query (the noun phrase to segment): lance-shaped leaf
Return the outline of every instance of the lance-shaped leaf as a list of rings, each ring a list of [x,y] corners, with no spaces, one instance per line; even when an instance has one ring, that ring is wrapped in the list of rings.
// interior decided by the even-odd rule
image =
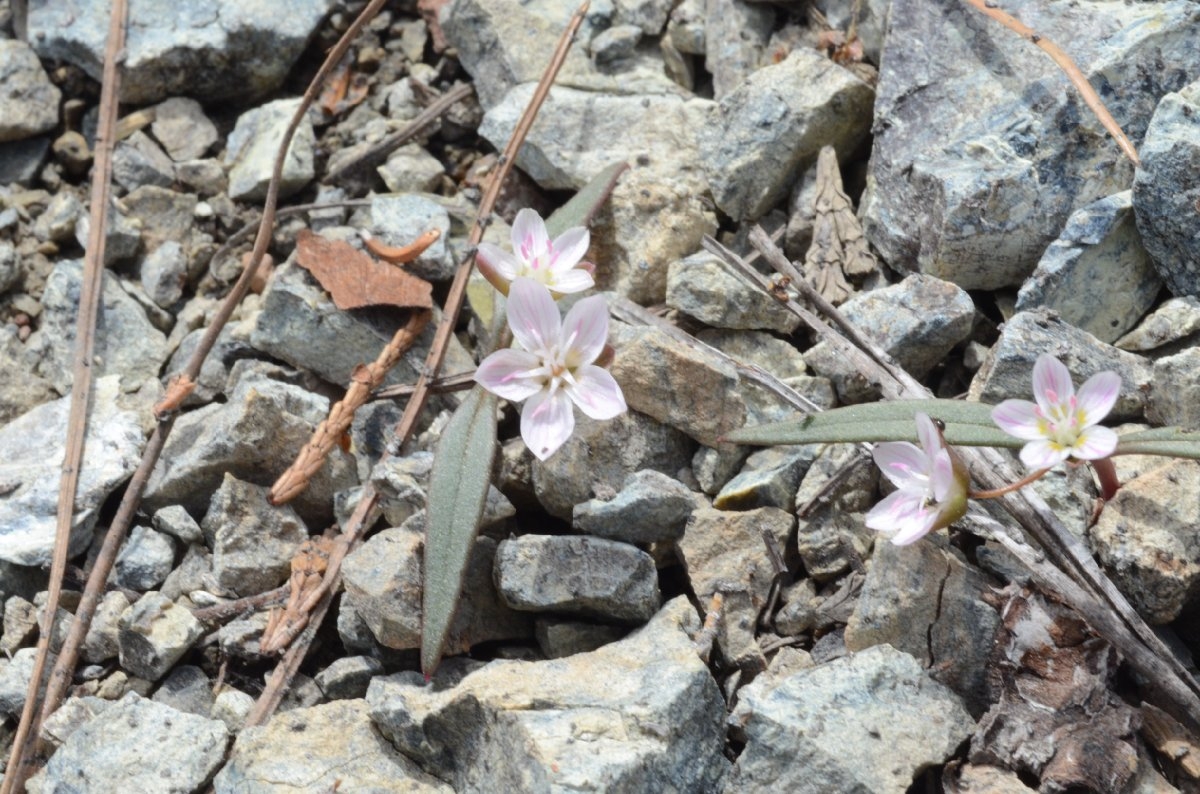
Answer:
[[[457,606],[467,562],[476,537],[490,483],[496,448],[496,411],[498,398],[477,386],[465,398],[447,424],[438,444],[429,482],[427,525],[424,558],[424,579],[421,662],[424,674],[431,675],[440,661],[448,631]]]
[[[1135,454],[1168,456],[1192,459],[1200,459],[1200,432],[1187,430],[1177,427],[1166,427],[1131,433],[1120,436],[1115,454]]]
[[[612,164],[601,171],[594,177],[565,204],[557,210],[546,220],[547,232],[553,238],[570,228],[580,226],[589,226],[592,219],[602,206],[613,190],[620,175],[629,167],[624,161]]]

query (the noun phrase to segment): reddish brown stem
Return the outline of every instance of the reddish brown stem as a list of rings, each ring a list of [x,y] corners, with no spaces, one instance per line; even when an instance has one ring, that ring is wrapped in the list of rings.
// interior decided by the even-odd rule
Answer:
[[[1038,470],[1015,482],[1009,485],[990,490],[980,491],[972,491],[968,493],[969,498],[980,499],[990,499],[1000,497],[1016,491],[1034,482],[1042,477],[1051,470],[1049,468],[1044,468]]]

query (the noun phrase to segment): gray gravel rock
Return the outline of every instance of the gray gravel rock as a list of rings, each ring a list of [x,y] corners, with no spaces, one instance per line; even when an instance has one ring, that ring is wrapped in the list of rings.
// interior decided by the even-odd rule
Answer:
[[[1123,191],[1080,208],[1070,216],[1058,239],[1047,248],[1032,275],[1020,289],[1015,309],[1021,311],[1043,307],[1056,311],[1062,319],[1105,342],[1112,343],[1132,328],[1154,303],[1162,284],[1142,243],[1136,227],[1130,191]]]
[[[629,475],[642,470],[651,469],[673,475],[688,465],[696,445],[682,433],[631,410],[609,421],[599,421],[578,415],[575,431],[560,449],[546,461],[532,460],[532,481],[538,501],[552,515],[569,521],[575,505],[601,495],[616,494]]]
[[[375,467],[370,475],[379,495],[379,505],[387,522],[393,526],[400,526],[413,516],[425,510],[428,498],[427,493],[429,478],[435,458],[434,452],[420,451],[407,456],[389,458]],[[480,520],[479,529],[485,529],[515,515],[515,508],[495,486],[489,486]],[[387,425],[388,434],[398,424],[399,418],[395,417]]]
[[[267,499],[268,487],[249,484],[226,472],[219,488],[212,496],[207,514],[201,524],[207,544],[213,551],[213,571],[220,586],[237,596],[249,596],[281,585],[291,573],[291,558],[309,535],[305,526],[290,504],[272,506]]]
[[[264,295],[263,308],[256,318],[250,340],[254,347],[294,366],[309,370],[344,389],[356,365],[372,361],[406,320],[403,311],[384,308],[366,308],[345,312],[337,309],[325,291],[319,287],[308,273],[290,260],[276,270]],[[386,384],[412,383],[423,366],[439,317],[438,313],[385,379]],[[474,367],[474,361],[456,340],[452,339],[444,366],[447,372],[467,371]]]
[[[627,623],[641,623],[654,615],[662,601],[658,586],[656,567],[652,556],[630,544],[599,538],[568,536],[524,535],[500,542],[495,559],[495,579],[497,591],[505,604],[514,610],[557,613]]]
[[[589,52],[599,67],[612,70],[618,68],[621,61],[633,55],[635,50],[643,35],[642,29],[635,25],[618,25],[609,28],[596,35],[589,44]]]
[[[955,694],[930,678],[914,657],[885,645],[790,675],[773,687],[753,684],[741,690],[738,704],[729,721],[747,741],[725,790],[749,794],[784,790],[803,794],[835,791],[904,794],[922,769],[944,763],[973,731],[975,723]]]
[[[824,448],[808,468],[795,495],[794,512],[801,517],[797,531],[797,550],[807,574],[820,582],[842,575],[849,569],[858,567],[859,560],[869,553],[877,533],[865,526],[864,515],[875,503],[875,489],[879,478],[877,468],[859,447],[850,445],[829,445]],[[844,470],[853,463],[853,471]]]
[[[672,264],[668,270],[666,300],[668,306],[716,328],[725,329],[763,329],[789,335],[799,326],[800,320],[769,295],[730,272],[720,259],[704,250]]]
[[[371,232],[386,246],[403,246],[411,243],[424,233],[431,230],[437,230],[441,236],[412,262],[405,265],[405,270],[429,281],[444,281],[453,277],[458,265],[449,247],[450,218],[446,210],[439,204],[423,197],[411,195],[377,197],[372,199],[370,208]]]
[[[704,604],[717,591],[732,585],[746,585],[758,607],[765,603],[771,583],[776,575],[764,542],[764,532],[772,537],[780,549],[784,548],[795,522],[794,517],[780,509],[768,507],[739,512],[723,511],[701,507],[692,513],[683,537],[678,542],[678,550],[694,593]]]
[[[15,651],[5,666],[0,667],[0,713],[8,717],[19,717],[25,702],[37,652],[35,648],[23,648]]]
[[[120,590],[114,590],[104,594],[96,610],[82,647],[82,657],[88,664],[101,664],[117,658],[119,652],[118,635],[120,617],[130,605],[129,599]]]
[[[189,610],[176,604],[159,592],[149,592],[129,607],[120,617],[118,639],[120,664],[127,672],[154,682],[166,674],[183,655],[204,634],[204,628]]]
[[[722,100],[699,132],[700,153],[718,207],[735,220],[757,219],[787,196],[788,190],[802,171],[814,162],[822,145],[832,145],[842,152],[851,152],[867,135],[871,125],[867,121],[875,93],[866,83],[814,50],[798,47],[783,62],[758,70]]]
[[[342,602],[342,611],[351,610],[380,645],[394,650],[420,647],[423,582],[424,519],[420,515],[402,527],[386,529],[375,535],[345,559],[343,569],[346,592]],[[462,652],[479,642],[527,638],[532,636],[532,622],[529,617],[509,609],[499,598],[492,574],[497,543],[494,539],[484,536],[476,539],[466,570],[461,600],[447,637],[447,655]],[[355,645],[352,636],[348,644]]]
[[[50,241],[61,244],[74,239],[77,221],[85,212],[83,204],[75,194],[70,192],[58,192],[51,198],[44,212],[36,218],[33,229],[34,234],[39,240]]]
[[[58,495],[70,400],[69,396],[37,407],[0,428],[0,449],[4,450],[0,468],[0,559],[21,565],[49,565],[54,543]],[[100,508],[111,493],[132,474],[140,459],[144,438],[137,414],[117,408],[118,378],[110,376],[98,378],[93,384],[93,401],[75,505],[69,553],[75,555],[87,548]]]
[[[1172,293],[1177,296],[1200,294],[1200,245],[1196,240],[1193,226],[1186,219],[1195,215],[1195,204],[1200,198],[1200,181],[1194,164],[1200,155],[1200,118],[1200,80],[1163,97],[1155,109],[1139,151],[1141,162],[1133,184],[1133,206],[1145,247],[1153,258],[1154,266]]]
[[[1146,412],[1147,420],[1157,426],[1179,426],[1194,430],[1200,428],[1200,348],[1189,348],[1177,354],[1155,360],[1153,367],[1153,375]]]
[[[1032,400],[1032,368],[1038,356],[1045,353],[1056,356],[1071,371],[1076,388],[1095,373],[1106,370],[1115,371],[1121,378],[1121,391],[1109,420],[1135,419],[1143,413],[1151,383],[1152,365],[1147,359],[1115,348],[1072,326],[1051,313],[1040,310],[1016,314],[1003,325],[1000,338],[971,382],[967,398],[993,404],[1009,398]]]
[[[1180,346],[1194,341],[1200,330],[1200,299],[1191,295],[1180,298],[1171,298],[1164,302],[1144,319],[1138,326],[1113,344],[1120,349],[1138,353],[1152,351],[1168,353]]]
[[[135,132],[128,138],[117,143],[112,156],[112,172],[114,181],[129,191],[145,185],[167,188],[174,183],[174,166],[171,160],[149,136],[140,130]]]
[[[1183,611],[1195,605],[1200,594],[1200,545],[1194,529],[1200,519],[1200,463],[1190,460],[1173,460],[1125,483],[1114,498],[1106,504],[1097,522],[1089,531],[1089,537],[1100,561],[1119,588],[1149,623],[1159,625],[1171,622]]]
[[[273,170],[274,161],[287,128],[300,103],[300,99],[281,99],[254,108],[241,115],[227,140],[224,161],[229,170],[229,198],[242,201],[261,201],[265,197]],[[306,186],[314,177],[314,159],[315,136],[311,122],[306,116],[301,122],[292,140],[279,183],[279,199],[287,198]]]
[[[155,702],[169,706],[178,711],[208,717],[214,703],[213,684],[202,669],[193,665],[180,665],[170,672],[161,683],[151,699]]]
[[[9,240],[2,240],[0,244],[0,294],[7,292],[21,279],[22,271],[15,247]],[[35,236],[37,233],[37,227],[35,223]],[[39,236],[39,240],[46,238]]]
[[[714,99],[721,100],[737,89],[760,68],[775,21],[775,11],[770,5],[742,0],[710,0],[704,3],[704,39],[705,69],[712,74]]]
[[[200,542],[203,536],[200,526],[190,514],[180,505],[169,505],[156,511],[152,518],[152,526],[161,532],[173,536],[186,545]]]
[[[383,674],[383,664],[376,659],[366,656],[350,656],[336,659],[317,675],[315,681],[328,700],[346,700],[364,697],[370,682],[374,676]]]
[[[102,288],[95,340],[95,355],[98,360],[94,376],[119,375],[121,391],[136,392],[149,381],[157,379],[167,353],[165,335],[155,328],[138,302],[121,288],[114,273],[106,272],[102,278]],[[75,339],[75,324],[82,286],[82,262],[78,260],[61,261],[50,274],[42,300],[43,313],[40,327],[28,344],[41,354],[37,372],[50,381],[60,393],[69,392],[72,380],[72,350]]]
[[[328,412],[328,400],[296,386],[264,379],[246,378],[239,381],[227,403],[208,405],[181,416],[176,422],[159,463],[148,481],[142,507],[152,512],[169,505],[181,505],[193,515],[203,515],[211,498],[227,474],[251,483],[270,486],[293,459]],[[299,515],[312,526],[324,526],[331,520],[333,492],[357,485],[353,459],[336,447],[304,493],[292,503]]]
[[[763,507],[774,507],[790,510],[794,504],[798,486],[822,447],[815,445],[786,445],[755,450],[746,460],[738,474],[726,483],[713,500],[713,507],[723,510],[739,510]]]
[[[108,224],[104,256],[105,267],[134,258],[140,250],[142,243],[142,218],[135,216],[128,203],[113,201],[107,216]],[[90,227],[90,220],[87,214],[81,214],[75,225],[75,238],[81,247],[86,248]],[[163,190],[155,185],[146,187]]]
[[[702,443],[715,445],[719,436],[742,426],[746,417],[746,408],[739,392],[739,377],[733,366],[708,350],[687,345],[657,328],[641,327],[630,330],[623,338],[610,371],[620,385],[629,407],[683,432]]]
[[[22,40],[0,40],[0,101],[0,142],[21,140],[52,130],[58,123],[61,91],[53,85],[33,50]]]
[[[431,688],[415,672],[374,679],[366,697],[375,723],[400,751],[447,778],[456,792],[537,791],[718,791],[729,766],[724,757],[724,702],[707,667],[699,660],[688,633],[699,629],[699,618],[684,597],[668,603],[647,626],[596,651],[545,662],[497,661],[473,670],[456,683],[453,674],[463,666],[446,663]]]
[[[230,734],[223,723],[176,710],[168,706],[145,699],[131,692],[73,732],[40,772],[29,780],[29,793],[47,794],[60,791],[186,792],[200,789],[222,763]]]
[[[843,634],[848,651],[855,653],[874,646],[889,645],[918,659],[934,679],[958,694],[972,714],[982,715],[990,705],[987,675],[1000,615],[983,600],[991,585],[984,574],[963,562],[939,540],[899,547],[889,542],[878,542],[858,602]]]
[[[414,794],[452,794],[453,789],[421,771],[417,765],[389,745],[372,723],[364,700],[340,700],[329,704],[297,709],[276,715],[267,725],[248,728],[239,733],[231,751],[229,761],[213,780],[214,794],[236,794],[268,788],[275,791],[325,791],[332,790],[371,792],[399,791]]]
[[[921,378],[945,359],[950,350],[969,336],[975,320],[974,304],[966,291],[951,283],[929,276],[913,274],[898,284],[858,294],[840,306],[842,314],[914,376]],[[831,379],[843,402],[861,402],[874,394],[874,387],[867,383],[858,371],[824,342],[805,352],[805,360],[814,371]]]
[[[542,652],[549,660],[593,651],[605,645],[618,640],[625,636],[628,630],[624,627],[545,617],[538,617],[535,626],[535,636]]]
[[[227,684],[215,698],[209,716],[224,723],[231,733],[239,732],[244,726],[247,718],[254,706],[255,700],[251,695],[236,689],[232,689]]]
[[[0,144],[0,184],[30,184],[37,175],[51,145],[50,136],[44,135],[32,138]]]
[[[172,240],[165,242],[149,253],[140,263],[140,282],[149,297],[158,306],[168,310],[181,300],[187,280],[189,265],[189,261],[182,245],[178,242]]]
[[[155,118],[150,127],[152,133],[173,160],[177,162],[201,159],[219,139],[217,129],[205,113],[201,104],[193,99],[184,97],[173,97],[155,106]]]
[[[37,356],[19,337],[15,325],[0,326],[0,372],[25,372],[22,378],[0,378],[0,426],[30,410],[49,401],[56,396],[49,381],[34,372]]]
[[[862,206],[865,235],[894,269],[919,271],[952,281],[968,290],[1020,285],[1073,210],[1130,187],[1134,170],[1093,115],[1064,84],[1060,68],[1020,36],[999,35],[995,23],[970,6],[947,6],[916,0],[898,0],[892,4],[875,109],[876,124],[867,195]],[[1086,13],[1033,0],[1017,0],[1004,8],[1047,39],[1070,47],[1071,56],[1088,80],[1101,87],[1103,100],[1133,142],[1141,139],[1159,96],[1179,89],[1196,74],[1200,59],[1194,36],[1200,8],[1184,0],[1152,5],[1088,4]],[[941,40],[939,48],[914,47],[911,42]]]
[[[643,470],[629,476],[616,496],[610,500],[593,499],[574,507],[571,523],[575,529],[592,535],[635,544],[644,544],[677,539],[683,533],[688,517],[695,505],[695,493],[675,479],[655,470]]]
[[[125,53],[122,63],[121,102],[147,105],[172,96],[189,96],[206,103],[232,99],[243,103],[278,89],[332,4],[325,0],[299,0],[286,6],[219,0],[203,0],[181,6],[168,0],[155,0],[130,8]],[[28,14],[28,37],[41,59],[65,61],[79,67],[95,80],[101,80],[104,45],[109,24],[109,6],[100,0],[83,0],[68,6],[52,2],[31,2]]]
[[[418,144],[407,144],[400,147],[390,154],[385,163],[376,169],[390,193],[409,193],[430,192],[436,189],[445,173],[445,166]]]
[[[146,527],[136,525],[122,547],[114,566],[115,582],[122,587],[138,591],[151,590],[161,585],[174,566],[175,545],[171,537]]]

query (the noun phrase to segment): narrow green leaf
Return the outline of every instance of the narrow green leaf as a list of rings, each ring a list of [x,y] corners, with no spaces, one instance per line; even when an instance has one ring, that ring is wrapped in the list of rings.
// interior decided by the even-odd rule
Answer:
[[[585,187],[580,190],[565,204],[551,215],[546,222],[548,232],[552,239],[571,227],[588,226],[593,217],[611,193],[620,175],[628,166],[627,162],[621,161],[608,166],[596,175]]]
[[[807,427],[794,423],[779,423],[742,429],[727,435],[726,440],[743,444],[765,446],[817,443],[855,443],[867,441],[907,441],[918,443],[916,424],[911,418],[899,420],[878,420],[829,424]],[[946,422],[944,435],[948,443],[965,446],[985,446],[1019,448],[1026,442],[1006,434],[997,427],[972,424],[957,424]]]
[[[1122,437],[1118,444],[1115,454],[1134,454],[1167,456],[1200,460],[1200,439],[1182,440],[1158,440],[1152,439],[1136,441],[1129,441],[1126,437]]]
[[[465,569],[477,534],[491,477],[496,448],[496,397],[477,385],[468,394],[447,424],[438,444],[429,482],[426,540],[424,555],[424,578],[421,662],[423,671],[430,676],[439,663],[461,591]]]
[[[990,416],[993,406],[982,403],[940,399],[888,401],[849,406],[812,414],[799,419],[742,428],[726,435],[724,439],[736,443],[764,446],[799,443],[887,440],[916,440],[915,413],[923,412],[961,433],[964,427],[978,427],[991,431],[973,437],[1011,439],[996,427]],[[880,432],[899,434],[897,438],[883,437]],[[887,432],[882,429],[885,423],[894,423]],[[981,441],[978,445],[994,445],[991,441]],[[1012,446],[1006,443],[997,445]]]
[[[1200,444],[1200,432],[1192,430],[1186,430],[1180,427],[1174,426],[1170,427],[1155,428],[1126,434],[1120,437],[1121,443],[1132,442],[1139,442],[1154,440],[1185,442]]]

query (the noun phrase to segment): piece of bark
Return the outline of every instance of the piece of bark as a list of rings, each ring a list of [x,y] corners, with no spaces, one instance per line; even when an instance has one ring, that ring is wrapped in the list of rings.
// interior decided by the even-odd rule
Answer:
[[[810,284],[832,304],[839,305],[855,293],[847,278],[860,280],[880,271],[879,265],[869,248],[851,203],[844,191],[835,150],[830,146],[824,146],[818,156],[814,223],[812,240],[806,256],[804,270]]]
[[[432,307],[431,284],[395,266],[377,262],[368,255],[341,241],[331,241],[304,229],[297,237],[296,251],[298,264],[308,270],[331,296],[335,305],[343,310],[379,305],[388,305],[404,308],[428,309]]]

